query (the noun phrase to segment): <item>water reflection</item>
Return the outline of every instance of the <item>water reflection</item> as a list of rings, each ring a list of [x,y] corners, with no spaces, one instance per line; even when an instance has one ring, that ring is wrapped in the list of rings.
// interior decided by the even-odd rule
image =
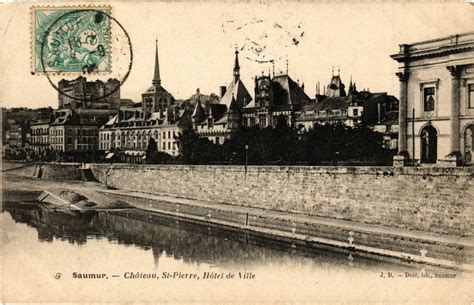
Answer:
[[[374,269],[390,266],[391,270],[399,266],[395,264],[363,258],[353,253],[342,253],[294,244],[288,242],[278,241],[260,236],[249,235],[245,232],[214,227],[182,221],[156,214],[138,210],[79,213],[47,210],[33,204],[11,204],[5,202],[2,209],[10,214],[14,221],[18,223],[25,223],[36,230],[40,242],[54,242],[55,238],[61,240],[66,240],[73,244],[85,245],[89,239],[106,240],[108,245],[114,244],[138,247],[144,250],[152,250],[156,268],[163,257],[167,257],[187,263],[207,264],[220,267],[259,266],[276,262],[290,265],[298,261],[309,261],[321,268],[328,269],[337,266],[345,268]],[[408,268],[404,265],[403,270]]]

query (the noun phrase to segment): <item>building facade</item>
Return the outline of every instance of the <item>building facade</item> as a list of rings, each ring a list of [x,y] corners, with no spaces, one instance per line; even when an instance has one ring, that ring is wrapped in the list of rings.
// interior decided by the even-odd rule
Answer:
[[[160,116],[159,111],[149,114],[139,110],[121,110],[118,115],[113,118],[103,126],[99,130],[98,134],[99,150],[106,154],[107,159],[112,158],[123,161],[140,162],[144,159],[150,139],[153,139],[156,143],[158,151],[166,153],[172,156],[180,155],[179,138],[183,131],[191,128],[191,115],[189,111],[173,108],[166,110],[167,116]],[[173,114],[169,114],[175,109],[178,110]]]
[[[400,81],[399,150],[398,154],[395,158],[395,165],[407,164],[411,161],[427,164],[441,164],[449,166],[472,163],[472,149],[474,125],[474,32],[470,32],[411,44],[401,44],[399,53],[390,56],[399,63],[397,75]]]
[[[11,125],[9,131],[8,130],[9,136],[9,140],[8,145],[10,149],[19,149],[24,148],[28,149],[29,147],[29,138],[27,137],[30,132],[30,126],[29,121],[25,122],[24,122]]]
[[[289,126],[295,126],[295,113],[302,110],[303,106],[308,104],[311,100],[304,91],[304,85],[301,86],[292,80],[289,75],[285,74],[272,77],[263,75],[259,77],[255,77],[255,100],[244,107],[243,118],[243,126],[250,127],[258,126],[262,128],[269,127],[275,127],[279,120],[284,121]]]
[[[50,119],[39,119],[41,120],[32,121],[30,125],[31,130],[31,134],[30,147],[34,151],[36,155],[40,155],[50,149],[49,130],[50,124],[52,120]]]
[[[393,96],[389,95],[385,92],[374,93],[364,90],[359,92],[351,79],[348,92],[346,93],[344,84],[341,79],[340,75],[333,75],[330,82],[325,88],[324,94],[320,94],[317,86],[315,99],[303,106],[300,111],[296,112],[296,125],[300,131],[307,131],[317,124],[321,125],[340,122],[350,127],[355,127],[359,125],[363,125],[371,128],[375,131],[382,133],[384,138],[384,147],[392,150],[397,148],[398,142],[398,100]]]
[[[94,154],[97,154],[98,150],[98,127],[95,118],[85,115],[81,115],[71,110],[60,110],[55,113],[55,118],[50,124],[49,129],[50,149],[57,153],[57,158],[61,160],[77,161],[78,160],[91,160],[95,158]]]
[[[123,109],[100,128],[98,132],[98,149],[106,154],[104,158],[130,162],[141,162],[145,160],[146,152],[151,139],[155,140],[158,152],[163,152],[175,157],[180,154],[179,137],[184,131],[191,128],[191,111],[185,107],[180,107],[175,101],[174,97],[162,87],[160,75],[158,53],[158,46],[156,45],[154,76],[152,81],[152,85],[147,91],[142,94],[142,108],[135,108]]]

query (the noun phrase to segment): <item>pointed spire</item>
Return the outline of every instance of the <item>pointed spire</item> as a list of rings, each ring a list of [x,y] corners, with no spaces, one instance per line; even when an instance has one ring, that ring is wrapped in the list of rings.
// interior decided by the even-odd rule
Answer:
[[[158,49],[158,41],[156,38],[156,43],[155,60],[154,77],[152,83],[154,85],[160,85],[161,83],[159,66]]]
[[[240,76],[240,68],[239,64],[238,55],[239,53],[237,49],[236,48],[235,55],[235,60],[233,73],[235,82],[236,81],[239,80]]]

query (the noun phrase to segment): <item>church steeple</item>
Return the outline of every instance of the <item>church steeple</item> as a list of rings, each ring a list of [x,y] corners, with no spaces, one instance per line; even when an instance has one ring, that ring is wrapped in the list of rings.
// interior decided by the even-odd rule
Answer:
[[[240,76],[240,68],[239,64],[238,55],[239,53],[237,49],[235,52],[235,61],[233,73],[234,77],[234,81],[235,81],[239,80]]]
[[[156,86],[161,84],[160,73],[159,66],[158,49],[158,42],[156,38],[156,43],[155,60],[154,76],[153,79],[152,84]]]

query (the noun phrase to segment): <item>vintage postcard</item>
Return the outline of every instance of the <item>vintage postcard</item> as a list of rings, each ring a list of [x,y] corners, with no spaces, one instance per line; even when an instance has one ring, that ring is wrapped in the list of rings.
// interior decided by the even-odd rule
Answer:
[[[474,168],[473,164],[474,116],[474,4],[467,2],[396,2],[196,1],[12,2],[0,6],[1,57],[0,98],[2,112],[1,213],[1,302],[6,303],[225,303],[386,304],[474,304]]]

